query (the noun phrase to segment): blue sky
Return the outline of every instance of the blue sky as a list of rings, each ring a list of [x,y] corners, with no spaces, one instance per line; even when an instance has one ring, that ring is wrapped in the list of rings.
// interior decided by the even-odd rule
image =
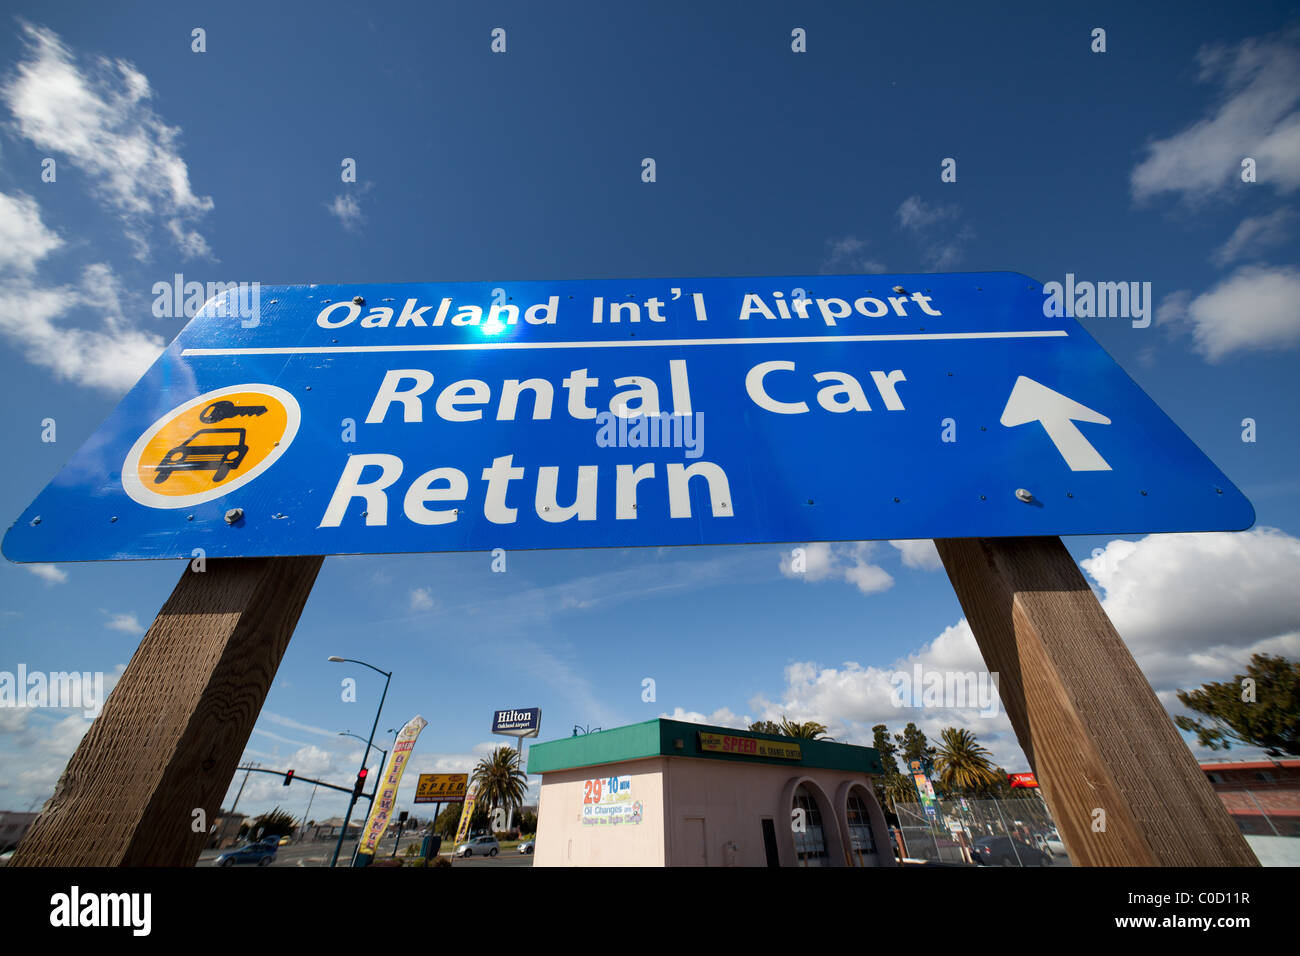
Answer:
[[[1147,329],[1123,319],[1082,319],[1086,328],[1255,504],[1257,528],[1244,534],[1066,538],[1157,692],[1176,711],[1172,690],[1231,677],[1256,650],[1300,657],[1300,479],[1297,468],[1300,132],[1300,42],[1288,4],[1050,7],[867,9],[858,4],[662,4],[618,13],[605,5],[275,4],[101,6],[14,4],[0,29],[0,384],[4,405],[0,509],[11,522],[44,487],[184,324],[151,315],[153,283],[171,279],[305,283],[1017,270],[1041,280],[1150,281],[1157,313]],[[733,724],[784,715],[827,722],[837,739],[869,744],[871,724],[970,727],[1009,770],[1028,769],[1004,715],[892,709],[886,675],[898,665],[965,670],[981,667],[955,595],[926,544],[810,545],[808,574],[794,575],[782,546],[510,553],[506,574],[492,574],[489,554],[328,558],[248,744],[247,759],[347,782],[362,748],[337,732],[367,734],[382,680],[371,671],[325,662],[334,653],[395,671],[380,732],[418,713],[429,719],[411,769],[464,770],[501,739],[487,733],[493,708],[542,706],[543,740],[669,713]],[[29,567],[0,563],[0,670],[120,672],[182,570],[178,562],[125,562]],[[0,808],[23,810],[44,801],[89,721],[74,711],[0,710]],[[305,808],[307,791],[251,780],[239,809]],[[344,801],[320,795],[311,816],[340,812]],[[340,680],[357,677],[358,702],[341,700]],[[957,159],[957,182],[940,182],[943,158]],[[1256,159],[1257,182],[1241,182],[1241,158]],[[357,182],[340,181],[343,158],[357,160]],[[792,29],[806,30],[807,53],[791,51]],[[1106,52],[1091,52],[1093,28],[1106,29]],[[206,53],[191,51],[193,28],[206,30]],[[656,159],[656,182],[640,180],[645,156]],[[490,52],[495,27],[506,30],[506,52]],[[57,442],[40,440],[45,418],[56,421]],[[56,160],[56,181],[41,181],[44,158]],[[642,701],[643,678],[656,680],[656,701]],[[1242,441],[1243,418],[1255,419],[1256,441]]]

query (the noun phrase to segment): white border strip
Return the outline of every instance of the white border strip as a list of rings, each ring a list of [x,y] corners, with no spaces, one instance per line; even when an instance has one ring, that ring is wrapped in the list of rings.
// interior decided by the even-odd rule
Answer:
[[[181,351],[183,357],[202,356],[411,352],[438,351],[519,350],[654,347],[819,343],[993,339],[1068,337],[1066,330],[893,334],[690,339],[618,341],[538,342],[499,342],[350,346],[267,347],[255,348],[189,348]]]

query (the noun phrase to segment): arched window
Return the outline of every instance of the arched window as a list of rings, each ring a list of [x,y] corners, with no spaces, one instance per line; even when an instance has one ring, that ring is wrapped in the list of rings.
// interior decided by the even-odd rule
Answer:
[[[851,860],[853,865],[860,866],[866,863],[866,857],[874,856],[877,851],[868,808],[859,791],[855,789],[850,792],[847,801],[847,818]]]
[[[793,809],[802,810],[802,827],[797,822],[793,834],[796,856],[799,866],[828,866],[828,859],[822,817],[817,801],[806,787],[802,784],[796,789],[793,800]]]

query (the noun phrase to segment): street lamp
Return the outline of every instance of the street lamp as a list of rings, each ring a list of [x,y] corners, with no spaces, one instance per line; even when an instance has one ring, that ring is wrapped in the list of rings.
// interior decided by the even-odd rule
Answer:
[[[375,717],[367,747],[363,755],[360,770],[364,770],[370,750],[373,746],[373,738],[377,727],[389,684],[392,674],[374,666],[362,661],[335,656],[331,656],[327,659],[331,662],[350,662],[365,666],[377,672],[385,675],[386,679],[384,690]],[[338,841],[330,865],[332,867],[336,866],[352,811],[356,802],[357,796],[354,791],[349,800],[348,807]],[[383,768],[381,764],[380,770],[382,775]]]

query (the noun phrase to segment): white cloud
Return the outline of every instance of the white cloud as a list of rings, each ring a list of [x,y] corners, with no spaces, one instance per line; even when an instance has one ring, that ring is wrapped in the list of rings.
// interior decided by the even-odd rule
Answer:
[[[738,715],[726,707],[720,708],[707,715],[700,712],[686,710],[679,706],[670,713],[661,711],[659,717],[678,721],[740,729],[747,729],[751,721],[748,717]]]
[[[932,539],[915,539],[913,540],[890,540],[889,544],[901,552],[903,564],[907,567],[922,570],[938,570],[944,566]]]
[[[957,226],[960,215],[959,206],[929,203],[917,196],[911,196],[904,200],[897,209],[896,216],[901,226],[915,236],[922,244],[922,257],[928,268],[938,271],[950,268],[959,262],[963,255],[962,246],[974,238],[974,231],[967,225]]]
[[[896,216],[903,227],[912,231],[919,231],[949,219],[956,219],[959,213],[958,207],[954,205],[928,204],[918,196],[911,196],[904,200],[897,209]]]
[[[1157,312],[1157,322],[1189,330],[1193,339],[1193,347],[1211,362],[1216,362],[1232,352],[1290,347],[1300,341],[1300,310],[1295,306],[1300,300],[1300,271],[1296,267],[1250,266],[1242,267],[1209,291],[1191,299],[1185,291],[1167,296]]]
[[[356,194],[349,192],[335,197],[331,202],[326,204],[329,211],[340,220],[345,229],[352,231],[356,230],[364,220],[360,202]]]
[[[21,193],[16,196],[9,196],[0,192],[0,272],[27,275],[34,271],[36,264],[49,253],[63,245],[63,240],[43,224],[37,203],[30,197]]]
[[[1196,687],[1207,681],[1222,681],[1241,671],[1252,653],[1282,654],[1296,659],[1300,652],[1300,540],[1274,528],[1260,527],[1247,532],[1152,535],[1135,542],[1114,540],[1096,557],[1081,562],[1084,568],[1106,593],[1102,605],[1163,701],[1175,707],[1171,691]]]
[[[105,625],[107,628],[135,635],[143,635],[146,629],[144,625],[138,620],[134,614],[128,613],[111,614],[107,612],[102,612],[109,616]]]
[[[858,273],[883,273],[887,271],[885,263],[866,255],[867,244],[864,240],[851,236],[838,239],[827,240],[827,256],[819,270],[823,274]]]
[[[968,623],[963,619],[914,652],[888,668],[848,661],[837,667],[825,667],[811,661],[794,662],[785,668],[785,687],[777,701],[758,696],[749,702],[758,712],[757,719],[779,721],[783,716],[798,721],[814,720],[823,723],[836,741],[872,745],[872,726],[884,723],[891,733],[899,733],[908,722],[915,722],[931,741],[937,740],[943,728],[953,726],[972,731],[993,753],[995,762],[1005,767],[1027,769],[1027,764],[999,700],[987,711],[972,698],[970,707],[921,707],[898,706],[894,675],[899,672],[912,676],[917,665],[926,673],[978,675],[987,671]]]
[[[1256,159],[1258,184],[1287,194],[1300,186],[1300,53],[1296,30],[1281,36],[1249,39],[1230,47],[1220,46],[1203,49],[1198,55],[1201,81],[1217,84],[1216,101],[1202,118],[1174,135],[1148,144],[1146,158],[1132,171],[1131,187],[1138,201],[1169,191],[1190,199],[1204,198],[1240,182],[1243,158]]]
[[[130,328],[120,309],[125,293],[109,265],[98,263],[84,268],[79,285],[46,286],[25,275],[0,275],[0,335],[21,351],[30,363],[50,370],[57,379],[120,393],[135,383],[163,350],[166,344],[160,337]],[[76,309],[96,310],[100,319],[100,329],[83,329],[57,322]],[[41,224],[35,208],[19,207],[22,214],[36,213],[36,225]]]
[[[1212,253],[1211,259],[1218,265],[1225,266],[1241,258],[1257,258],[1265,248],[1284,242],[1288,236],[1290,224],[1296,217],[1295,211],[1287,208],[1280,208],[1265,216],[1248,217],[1239,224],[1227,241]]]
[[[1270,527],[1243,533],[1152,535],[1136,542],[1115,540],[1082,565],[1104,591],[1103,606],[1163,704],[1173,713],[1184,712],[1174,693],[1243,673],[1253,652],[1300,658],[1300,540]],[[948,725],[970,730],[992,751],[994,762],[1010,770],[1027,769],[1027,763],[1003,708],[990,715],[975,707],[912,708],[895,706],[892,676],[897,670],[910,675],[919,664],[923,673],[979,674],[987,669],[968,623],[964,618],[889,668],[849,661],[833,668],[807,660],[786,666],[784,687],[775,700],[759,695],[749,702],[759,720],[816,720],[826,724],[836,740],[871,745],[871,727],[882,722],[895,734],[911,720],[934,742]],[[1197,750],[1202,759],[1212,754]]]
[[[147,257],[150,220],[157,218],[168,221],[168,229],[185,255],[209,255],[206,242],[188,224],[213,209],[213,201],[192,192],[187,165],[179,153],[179,130],[164,123],[148,103],[152,95],[148,79],[127,61],[96,58],[82,69],[55,32],[23,22],[21,26],[26,56],[0,89],[0,97],[12,112],[16,131],[40,149],[60,155],[87,175],[98,198],[118,215],[139,259]]]
[[[68,578],[67,572],[53,564],[25,564],[25,569],[45,581],[47,585],[66,582]]]
[[[409,597],[411,609],[416,611],[432,609],[436,603],[429,588],[417,588],[412,590]]]
[[[844,580],[855,585],[862,592],[868,594],[884,591],[892,587],[894,580],[884,569],[870,562],[875,546],[875,542],[859,542],[844,544],[814,542],[800,546],[802,557],[795,556],[794,549],[782,553],[779,567],[783,576],[814,582],[824,580]],[[795,569],[801,561],[803,570]]]

